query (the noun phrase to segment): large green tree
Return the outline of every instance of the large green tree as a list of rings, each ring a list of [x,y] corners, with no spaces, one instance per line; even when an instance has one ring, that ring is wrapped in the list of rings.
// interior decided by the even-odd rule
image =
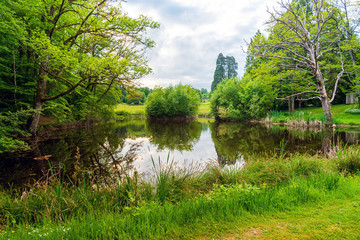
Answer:
[[[256,56],[271,60],[277,63],[281,77],[279,77],[282,81],[286,80],[287,85],[292,84],[291,90],[285,98],[301,97],[300,100],[319,99],[321,102],[324,114],[328,123],[333,121],[331,110],[331,104],[334,100],[337,92],[340,81],[344,80],[345,73],[353,71],[354,65],[350,67],[346,53],[349,47],[349,43],[342,40],[342,28],[344,24],[341,11],[338,7],[323,0],[309,0],[303,1],[295,0],[291,2],[279,2],[280,10],[275,10],[271,13],[271,21],[267,22],[270,32],[269,37],[264,41],[252,45],[252,49]]]
[[[120,1],[108,0],[19,0],[12,1],[6,0],[1,2],[1,7],[8,9],[12,15],[1,22],[5,23],[11,20],[17,24],[21,31],[16,34],[9,35],[8,40],[11,44],[15,58],[24,48],[28,57],[35,65],[32,73],[34,85],[34,105],[35,113],[32,118],[30,126],[31,131],[35,135],[41,112],[45,103],[59,99],[81,88],[89,92],[96,93],[97,102],[101,101],[107,93],[117,86],[134,86],[137,80],[151,71],[144,56],[144,49],[154,47],[154,42],[145,36],[148,28],[156,28],[160,25],[147,17],[131,18],[121,9]]]

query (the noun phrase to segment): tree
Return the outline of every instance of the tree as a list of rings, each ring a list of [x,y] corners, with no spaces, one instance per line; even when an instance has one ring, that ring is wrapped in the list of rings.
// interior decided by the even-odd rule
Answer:
[[[211,91],[214,91],[219,83],[224,79],[227,78],[233,78],[237,77],[237,73],[238,65],[234,57],[230,56],[224,57],[222,53],[221,52],[218,56],[216,63],[216,68],[214,74],[214,78],[211,87]]]
[[[279,66],[288,72],[284,74],[292,74],[296,76],[292,84],[297,87],[292,89],[296,92],[285,97],[286,98],[303,96],[302,100],[314,99],[315,98],[320,99],[327,124],[333,121],[331,110],[331,103],[334,101],[339,83],[345,72],[346,64],[346,59],[344,55],[344,50],[347,44],[341,41],[339,28],[341,24],[341,17],[339,9],[323,0],[309,0],[303,1],[295,0],[291,2],[286,2],[282,1],[279,3],[281,10],[268,11],[271,15],[271,20],[267,23],[270,29],[270,35],[266,42],[253,46],[256,56],[278,61]],[[331,87],[332,91],[328,91]]]
[[[212,114],[217,118],[240,119],[255,119],[264,117],[271,106],[274,98],[271,88],[267,81],[260,81],[257,79],[253,80],[248,74],[242,79],[240,80],[236,78],[227,79],[227,78],[222,81],[214,92],[211,99],[210,104]]]
[[[151,71],[143,54],[145,49],[153,47],[155,43],[144,35],[148,28],[156,28],[160,25],[144,15],[136,19],[128,17],[122,10],[119,1],[111,0],[94,0],[90,1],[78,0],[17,0],[15,1],[5,1],[5,5],[13,12],[17,19],[22,19],[26,33],[22,36],[25,38],[16,40],[25,45],[37,67],[35,77],[36,87],[34,103],[35,112],[30,125],[31,132],[35,134],[44,103],[56,100],[82,88],[90,92],[96,93],[97,102],[101,101],[115,86],[134,86],[137,80]]]

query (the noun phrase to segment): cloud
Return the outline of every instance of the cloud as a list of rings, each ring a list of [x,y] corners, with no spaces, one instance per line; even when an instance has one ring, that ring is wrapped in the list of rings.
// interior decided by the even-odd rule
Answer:
[[[225,55],[234,56],[239,64],[239,75],[243,74],[246,56],[242,51],[241,47],[246,45],[244,39],[249,41],[258,29],[264,29],[263,25],[269,16],[266,11],[267,7],[275,6],[277,0],[253,0],[249,1],[227,0],[217,1],[211,0],[129,0],[123,6],[124,10],[128,12],[130,16],[136,16],[143,14],[151,17],[161,24],[161,29],[150,31],[149,36],[156,41],[157,46],[148,53],[149,64],[153,69],[153,73],[142,80],[143,85],[152,87],[156,85],[168,86],[179,83],[192,85],[197,88],[210,88],[213,77],[217,55],[221,52]]]

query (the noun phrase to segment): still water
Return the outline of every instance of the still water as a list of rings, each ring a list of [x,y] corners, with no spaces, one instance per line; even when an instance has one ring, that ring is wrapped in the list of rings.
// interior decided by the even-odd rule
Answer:
[[[221,123],[208,119],[202,119],[186,122],[159,122],[142,119],[132,119],[112,122],[104,122],[75,130],[49,133],[46,137],[33,146],[32,150],[17,153],[0,155],[0,184],[4,186],[21,186],[33,183],[42,179],[46,175],[57,173],[64,174],[71,176],[82,171],[96,175],[108,174],[110,170],[115,168],[119,171],[131,173],[136,172],[143,174],[151,172],[156,164],[165,164],[173,161],[178,167],[199,169],[204,167],[208,164],[216,164],[222,166],[241,166],[247,159],[248,155],[279,153],[282,148],[288,153],[305,153],[313,154],[320,153],[324,150],[324,146],[329,143],[333,146],[340,143],[357,144],[360,136],[360,129],[293,129],[282,126],[267,126],[259,124],[232,122]]]

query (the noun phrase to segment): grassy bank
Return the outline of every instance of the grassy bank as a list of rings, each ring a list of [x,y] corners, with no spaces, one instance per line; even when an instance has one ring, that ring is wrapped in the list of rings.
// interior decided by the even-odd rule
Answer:
[[[308,123],[318,121],[325,122],[325,118],[321,106],[316,108],[308,108],[300,110],[296,110],[294,113],[290,114],[287,112],[283,112],[273,111],[267,116],[272,122],[283,123],[294,121],[304,121]],[[347,105],[344,104],[340,105],[335,105],[330,108],[332,112],[335,124],[356,125],[360,125],[360,115],[358,114],[347,113],[346,110],[356,107],[358,105]]]
[[[176,238],[181,239],[208,234],[209,228],[214,229],[213,235],[235,226],[237,222],[269,216],[286,212],[290,215],[305,204],[311,208],[323,204],[328,204],[330,200],[356,198],[360,193],[360,178],[357,174],[360,169],[360,150],[357,146],[338,150],[338,159],[328,159],[318,156],[294,155],[287,158],[280,156],[255,156],[248,160],[247,165],[244,169],[223,169],[213,166],[202,172],[193,173],[185,169],[178,169],[168,162],[155,169],[155,175],[152,181],[145,181],[137,175],[131,176],[111,175],[106,179],[96,179],[89,183],[76,178],[70,180],[55,178],[26,190],[2,190],[0,194],[0,211],[1,239],[123,239]],[[214,231],[219,224],[226,226],[218,231]]]

